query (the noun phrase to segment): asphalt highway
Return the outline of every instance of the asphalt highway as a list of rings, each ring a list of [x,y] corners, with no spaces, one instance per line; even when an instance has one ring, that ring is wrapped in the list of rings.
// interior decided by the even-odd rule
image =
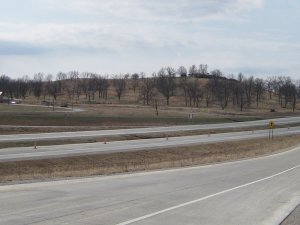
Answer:
[[[0,224],[11,225],[25,225],[29,224],[42,225],[68,224],[77,225],[87,224],[102,225],[158,225],[191,224],[204,225],[277,225],[300,203],[300,147],[293,150],[270,156],[222,164],[171,170],[79,179],[0,186]]]
[[[165,127],[137,128],[131,129],[106,130],[90,131],[63,132],[49,133],[24,134],[0,135],[0,142],[34,141],[45,140],[54,140],[71,139],[86,138],[97,137],[112,136],[134,134],[143,134],[167,132],[191,131],[198,130],[214,130],[228,128],[239,128],[248,127],[263,126],[268,127],[268,125],[271,120],[259,120],[255,121],[244,122],[226,123],[216,124],[194,125],[173,126]],[[287,125],[291,124],[300,123],[300,117],[287,117],[285,118],[272,119],[276,125]]]
[[[144,139],[138,140],[120,141],[110,142],[106,144],[100,142],[96,143],[75,144],[44,146],[37,146],[37,150],[32,147],[26,147],[8,148],[0,149],[0,161],[16,161],[34,159],[50,158],[57,157],[81,155],[94,154],[109,153],[118,152],[135,151],[148,149],[169,148],[169,147],[182,146],[205,144],[229,141],[234,141],[259,138],[264,138],[268,139],[269,135],[269,130],[259,130],[255,131],[249,131],[237,132],[223,133],[207,135],[187,136],[167,138]],[[290,128],[282,128],[274,130],[274,135],[278,136],[300,134],[300,127],[292,127]]]

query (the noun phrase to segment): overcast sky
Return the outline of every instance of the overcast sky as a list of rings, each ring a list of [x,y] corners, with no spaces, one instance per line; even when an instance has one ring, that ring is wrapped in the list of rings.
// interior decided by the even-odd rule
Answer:
[[[219,69],[226,74],[235,74],[242,72],[247,75],[251,75],[265,77],[269,75],[285,75],[300,79],[300,0],[294,0],[117,0],[1,0],[0,17],[0,74],[5,74],[12,77],[19,77],[40,72],[56,74],[59,70],[66,72],[73,70],[95,72],[101,74],[112,74],[142,72],[149,74],[166,66],[171,66],[177,68],[182,65],[188,67],[193,64],[208,64],[209,70]]]

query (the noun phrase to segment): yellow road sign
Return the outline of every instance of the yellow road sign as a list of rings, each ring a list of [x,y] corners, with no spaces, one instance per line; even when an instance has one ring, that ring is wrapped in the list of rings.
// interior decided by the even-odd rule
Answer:
[[[275,123],[272,121],[269,122],[269,127],[270,129],[274,129],[275,127]]]

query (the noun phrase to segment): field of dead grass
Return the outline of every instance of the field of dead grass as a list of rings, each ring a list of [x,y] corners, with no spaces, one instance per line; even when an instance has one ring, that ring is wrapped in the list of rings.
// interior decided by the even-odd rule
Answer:
[[[270,154],[295,146],[300,144],[300,135],[287,137],[277,137],[272,141],[264,139],[250,140],[234,142],[213,144],[167,149],[153,150],[148,150],[136,152],[131,152],[107,154],[83,156],[61,158],[57,159],[49,159],[25,161],[0,163],[0,183],[17,182],[28,180],[41,180],[59,178],[76,177],[100,175],[107,175],[116,173],[133,172],[191,166],[229,161]]]
[[[92,104],[79,104],[75,106],[85,110],[81,112],[72,112],[68,111],[62,112],[52,112],[52,108],[42,107],[21,106],[16,106],[4,104],[0,104],[0,125],[13,125],[36,126],[81,126],[82,130],[93,129],[88,127],[97,126],[120,127],[149,126],[168,125],[191,124],[220,123],[236,121],[244,121],[285,116],[294,116],[300,114],[298,109],[294,114],[288,109],[276,109],[276,113],[270,113],[270,106],[252,107],[241,112],[236,108],[229,108],[222,110],[218,107],[213,105],[209,108],[202,106],[200,108],[194,107],[174,106],[169,106],[163,105],[159,106],[159,115],[156,117],[155,110],[152,106],[147,106],[129,103],[100,104],[98,101]],[[190,113],[194,114],[194,120],[187,119]],[[0,130],[1,135],[5,132]],[[64,132],[67,129],[62,128]]]

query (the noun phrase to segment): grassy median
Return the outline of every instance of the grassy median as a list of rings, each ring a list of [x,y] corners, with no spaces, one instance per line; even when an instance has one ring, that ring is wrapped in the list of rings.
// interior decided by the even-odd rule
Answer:
[[[0,183],[16,182],[28,180],[44,180],[58,178],[78,177],[100,175],[108,175],[118,173],[143,171],[200,165],[229,161],[270,154],[281,151],[300,144],[300,135],[286,137],[275,137],[274,140],[261,139],[232,142],[226,143],[208,144],[195,146],[161,149],[119,153],[91,155],[50,159],[34,160],[28,161],[8,162],[0,163]]]

